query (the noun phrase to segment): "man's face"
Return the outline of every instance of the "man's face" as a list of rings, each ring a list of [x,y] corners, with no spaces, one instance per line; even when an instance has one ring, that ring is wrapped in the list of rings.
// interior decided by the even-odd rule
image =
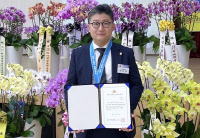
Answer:
[[[88,24],[88,28],[91,35],[94,41],[97,45],[102,46],[106,45],[110,39],[111,35],[112,35],[112,31],[115,29],[115,25],[111,19],[109,15],[105,14],[96,14],[92,16],[89,23],[94,23],[92,24]],[[99,22],[100,24],[98,28],[98,26]]]

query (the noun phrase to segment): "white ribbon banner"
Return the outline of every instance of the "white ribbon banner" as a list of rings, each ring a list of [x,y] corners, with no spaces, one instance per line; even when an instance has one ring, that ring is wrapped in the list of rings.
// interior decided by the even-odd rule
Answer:
[[[51,41],[51,34],[46,33],[46,42],[45,57],[45,72],[50,72],[51,62],[51,45],[50,47]]]
[[[70,131],[69,133],[68,128],[68,127],[67,125],[65,132],[64,138],[69,138]]]
[[[174,29],[173,31],[169,31],[169,35],[171,48],[172,56],[172,60],[173,62],[178,61],[178,59],[176,47],[176,41]]]
[[[67,125],[65,132],[64,138],[69,138],[69,136],[70,132],[68,131],[68,127]],[[73,138],[77,138],[76,133],[74,130],[73,134]]]
[[[42,67],[41,62],[41,57],[42,45],[44,38],[44,34],[39,34],[39,40],[37,54],[37,70],[39,74],[41,71],[41,65]]]
[[[160,112],[160,117],[162,124],[165,124],[165,117],[163,111],[161,114]]]
[[[69,39],[69,45],[72,45],[74,43],[75,39],[75,28],[72,32],[68,33]]]
[[[130,30],[129,29],[128,39],[128,43],[127,47],[132,48],[133,46],[133,42],[134,32]]]
[[[125,46],[126,47],[128,45],[127,40],[127,30],[123,32],[122,35],[122,40],[121,45]]]
[[[156,110],[155,113],[150,112],[151,116],[150,127],[149,129],[151,130],[152,128],[152,124],[155,122],[156,118]]]
[[[161,60],[164,60],[164,55],[165,57],[164,53],[165,39],[166,31],[162,31],[164,32],[160,32],[160,50],[159,54],[161,58]]]
[[[6,75],[5,70],[5,38],[2,36],[0,36],[0,74],[2,75]]]

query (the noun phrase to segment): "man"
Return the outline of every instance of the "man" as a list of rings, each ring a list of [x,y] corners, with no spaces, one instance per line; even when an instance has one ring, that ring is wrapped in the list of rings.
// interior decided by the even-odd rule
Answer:
[[[135,109],[140,99],[143,89],[139,73],[137,66],[135,62],[134,54],[132,49],[113,43],[110,39],[113,31],[115,29],[115,25],[113,19],[113,13],[111,8],[107,4],[103,4],[97,6],[90,11],[88,15],[88,28],[93,40],[91,43],[81,47],[73,50],[69,69],[68,78],[66,85],[78,85],[100,83],[129,83],[130,87],[130,95],[131,113]],[[85,131],[84,136],[87,138],[133,138],[135,134],[135,124],[133,118],[133,125],[134,123],[133,129],[122,128],[121,130],[115,129],[101,129],[89,130]],[[124,74],[117,71],[119,64],[129,66],[129,74]],[[97,68],[100,62],[100,67],[104,67],[100,75],[95,74],[96,64],[98,63]],[[102,62],[97,60],[104,54]],[[92,63],[92,57],[95,57],[96,62]],[[77,132],[82,132],[81,130]]]

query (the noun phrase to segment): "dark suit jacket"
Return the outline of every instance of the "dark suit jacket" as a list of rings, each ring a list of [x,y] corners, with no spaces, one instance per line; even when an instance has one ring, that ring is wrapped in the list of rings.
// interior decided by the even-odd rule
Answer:
[[[112,83],[129,83],[130,89],[130,95],[131,113],[135,109],[140,99],[141,95],[143,91],[143,87],[137,66],[135,62],[134,54],[132,49],[128,48],[125,47],[118,44],[113,43],[111,49],[112,69]],[[68,77],[66,85],[77,85],[92,84],[92,75],[93,75],[92,71],[92,67],[90,58],[90,54],[89,47],[90,49],[90,44],[81,47],[73,50],[71,57],[70,65],[69,70]],[[129,65],[129,74],[121,74],[117,73],[117,68],[118,64]],[[66,92],[65,90],[65,94],[66,96]],[[133,133],[130,135],[134,135]]]

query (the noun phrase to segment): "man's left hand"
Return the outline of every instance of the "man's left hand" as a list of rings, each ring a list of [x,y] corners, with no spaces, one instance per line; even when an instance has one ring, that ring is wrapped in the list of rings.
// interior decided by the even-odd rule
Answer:
[[[119,129],[119,131],[122,131],[129,132],[134,130],[134,125],[132,121],[132,129],[124,128]],[[135,116],[136,115],[132,114],[132,118],[135,118]]]

